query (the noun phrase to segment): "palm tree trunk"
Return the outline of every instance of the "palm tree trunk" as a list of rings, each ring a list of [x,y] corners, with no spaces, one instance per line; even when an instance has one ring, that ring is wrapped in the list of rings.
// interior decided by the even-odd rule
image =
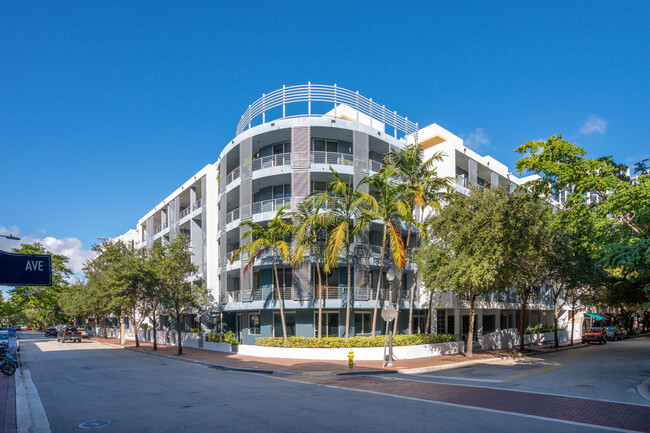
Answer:
[[[376,295],[375,304],[373,312],[372,329],[372,337],[375,337],[376,333],[377,312],[379,303],[379,297],[380,289],[382,281],[382,276],[384,260],[385,249],[386,239],[386,224],[384,224],[382,245],[380,263],[380,267],[378,279]]]
[[[316,263],[318,278],[318,295],[319,299],[318,318],[318,339],[320,340],[322,337],[322,308],[323,304],[322,295],[322,279],[320,271],[319,260],[318,252],[316,255]]]
[[[182,355],[183,353],[182,340],[182,314],[180,310],[180,305],[177,303],[175,308],[177,329],[178,340],[177,345],[178,343],[178,355]]]
[[[346,341],[349,337],[350,321],[350,315],[351,307],[350,303],[351,295],[351,280],[350,257],[350,244],[348,239],[348,242],[346,248],[347,273],[348,280],[346,285],[348,285],[346,299],[346,328],[345,335]]]
[[[281,322],[282,326],[283,338],[285,342],[287,339],[286,325],[285,320],[283,302],[283,298],[280,289],[279,280],[276,262],[275,256],[275,252],[273,252],[273,264],[275,276],[276,284],[276,289],[278,297],[280,308]]]

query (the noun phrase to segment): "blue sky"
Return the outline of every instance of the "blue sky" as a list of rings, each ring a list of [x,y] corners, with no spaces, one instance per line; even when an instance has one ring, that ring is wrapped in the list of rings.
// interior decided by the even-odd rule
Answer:
[[[69,254],[77,271],[97,237],[115,237],[136,226],[137,220],[202,167],[215,161],[224,145],[233,138],[238,120],[249,104],[265,93],[286,85],[313,83],[338,85],[358,92],[424,126],[435,122],[463,138],[479,153],[491,155],[512,167],[518,156],[511,151],[521,143],[558,134],[587,148],[591,156],[612,155],[621,162],[632,163],[650,155],[646,131],[650,117],[650,2],[289,2],[35,2],[3,2],[0,11],[0,234],[15,233],[29,241],[42,240],[52,250]],[[8,250],[17,242],[0,240],[0,249]]]

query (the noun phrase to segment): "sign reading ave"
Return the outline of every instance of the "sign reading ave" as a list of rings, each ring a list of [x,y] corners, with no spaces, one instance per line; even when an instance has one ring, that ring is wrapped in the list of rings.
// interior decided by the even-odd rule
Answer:
[[[52,286],[52,276],[51,255],[14,254],[0,251],[0,285],[31,286]]]

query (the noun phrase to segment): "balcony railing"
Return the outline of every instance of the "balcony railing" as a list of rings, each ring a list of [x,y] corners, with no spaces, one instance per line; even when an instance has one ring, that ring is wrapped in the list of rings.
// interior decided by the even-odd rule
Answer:
[[[383,165],[381,162],[370,160],[370,171],[378,172],[381,168]]]
[[[393,128],[394,137],[398,138],[397,130],[407,136],[411,135],[417,137],[418,131],[418,124],[407,119],[368,98],[350,90],[336,86],[309,84],[285,87],[266,94],[250,105],[239,121],[236,132],[238,136],[247,126],[251,127],[256,118],[261,117],[261,123],[280,118],[286,118],[286,105],[298,103],[302,106],[307,102],[307,113],[300,116],[322,116],[326,113],[318,114],[312,113],[312,102],[321,103],[333,103],[335,116],[337,106],[344,104],[357,112],[357,121],[359,121],[359,114],[369,116],[371,128],[373,120]],[[282,107],[282,116],[276,116],[272,119],[266,119],[266,112],[277,107]]]
[[[291,206],[291,198],[280,198],[278,199],[274,199],[256,202],[252,203],[252,213],[257,214],[265,212],[277,212],[280,208],[286,206],[289,210]]]
[[[280,289],[280,293],[282,297],[283,300],[292,300],[293,298],[293,288],[290,286],[286,287],[281,287]],[[274,286],[272,289],[273,297],[274,300],[278,300],[277,290]]]
[[[193,203],[189,206],[186,207],[179,212],[179,219],[181,219],[188,215],[195,210],[201,208],[202,204],[202,199],[199,199]]]
[[[321,289],[321,294],[319,291],[318,284],[314,289],[314,299],[322,299],[326,300],[331,299],[339,299],[340,295],[342,297],[343,292],[339,286],[329,286],[323,285]]]
[[[252,162],[252,170],[255,171],[263,169],[281,166],[290,165],[291,163],[291,153],[281,153],[283,154],[278,154],[266,156],[261,158],[254,159]]]
[[[311,156],[311,162],[315,164],[340,165],[347,165],[352,166],[353,164],[354,158],[352,154],[348,154],[336,152],[312,151]]]
[[[183,209],[179,212],[180,218],[181,219],[190,214],[191,212],[191,206],[189,206]]]
[[[238,167],[234,169],[229,173],[227,174],[226,179],[226,185],[228,185],[240,177],[240,167]]]
[[[227,213],[226,218],[226,224],[228,224],[239,219],[240,217],[240,208],[237,208]]]
[[[192,211],[199,209],[202,205],[202,199],[199,199],[193,203],[191,207],[192,209]]]

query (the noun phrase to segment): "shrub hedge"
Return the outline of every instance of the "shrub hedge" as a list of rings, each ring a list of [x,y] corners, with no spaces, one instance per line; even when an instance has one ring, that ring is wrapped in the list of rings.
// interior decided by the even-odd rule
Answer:
[[[530,327],[526,328],[525,333],[526,334],[534,334],[543,333],[554,332],[554,326],[551,324],[539,324],[532,327]],[[558,331],[565,331],[568,329],[565,327],[558,327]]]
[[[271,347],[308,348],[348,348],[371,347],[384,347],[385,335],[380,335],[373,337],[355,336],[348,339],[337,337],[324,337],[320,340],[315,337],[288,337],[286,342],[280,337],[260,337],[256,339],[256,345],[260,346]],[[412,335],[397,335],[393,336],[393,346],[405,346],[451,342],[456,340],[456,336],[449,334],[416,334]]]

